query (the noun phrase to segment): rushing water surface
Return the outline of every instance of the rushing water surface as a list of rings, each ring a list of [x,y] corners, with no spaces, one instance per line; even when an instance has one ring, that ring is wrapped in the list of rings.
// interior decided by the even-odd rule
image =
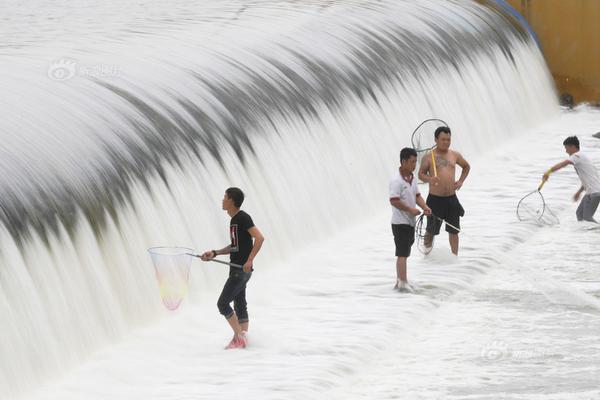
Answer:
[[[416,252],[409,260],[409,279],[419,288],[415,294],[401,294],[393,290],[395,275],[385,188],[379,191],[382,211],[351,228],[295,253],[267,269],[255,272],[249,287],[251,314],[250,345],[245,351],[221,351],[230,333],[213,306],[226,272],[218,270],[214,287],[204,287],[203,271],[220,267],[201,263],[194,266],[193,294],[179,313],[166,315],[159,324],[132,332],[117,345],[96,353],[81,367],[59,382],[45,387],[30,399],[129,398],[136,396],[147,398],[304,398],[519,399],[593,399],[600,395],[597,384],[600,349],[596,333],[600,325],[600,287],[595,248],[600,232],[595,225],[576,222],[570,196],[578,189],[576,173],[568,170],[553,175],[544,192],[560,218],[560,225],[550,226],[518,222],[515,215],[516,201],[536,185],[547,165],[564,157],[561,141],[568,134],[579,134],[583,147],[596,159],[600,157],[600,143],[590,135],[600,121],[600,112],[584,109],[565,113],[488,152],[471,156],[473,174],[459,194],[468,214],[463,221],[461,256],[453,257],[445,240],[439,240],[429,257]],[[520,146],[539,148],[535,154],[510,150]]]
[[[0,398],[57,399],[312,398],[528,398],[597,398],[600,354],[598,339],[600,280],[594,248],[600,232],[594,225],[576,223],[570,196],[577,188],[577,176],[568,170],[552,176],[543,193],[562,223],[550,226],[516,222],[517,199],[537,186],[543,170],[563,157],[562,138],[576,133],[593,159],[600,160],[600,141],[591,137],[600,124],[598,110],[559,111],[545,63],[533,39],[492,1],[205,1],[197,2],[3,2],[0,6],[0,106],[0,322]],[[453,144],[474,166],[470,178],[459,194],[466,210],[459,258],[450,255],[443,234],[429,257],[415,252],[409,261],[409,276],[419,288],[414,295],[393,292],[394,264],[386,186],[398,163],[398,153],[422,119],[440,117],[453,127]],[[241,186],[248,196],[244,206],[268,239],[248,288],[251,318],[250,345],[245,351],[222,351],[231,333],[214,305],[227,271],[219,266],[194,261],[188,297],[176,314],[163,310],[147,247],[175,244],[203,250],[226,244],[228,219],[219,206],[225,187]]]

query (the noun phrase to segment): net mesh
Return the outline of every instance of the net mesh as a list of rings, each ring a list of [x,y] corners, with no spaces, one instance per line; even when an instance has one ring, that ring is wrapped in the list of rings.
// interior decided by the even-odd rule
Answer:
[[[415,226],[415,238],[417,243],[417,247],[420,252],[425,255],[429,254],[432,251],[434,242],[435,236],[431,235],[428,236],[426,230],[427,223],[426,222],[426,218],[424,214],[421,214],[417,219]]]
[[[535,190],[524,196],[519,202],[517,206],[517,218],[521,221],[530,221],[545,225],[554,225],[559,224],[559,220],[556,214],[550,208],[547,204],[543,195],[540,190]]]
[[[166,308],[172,311],[177,309],[187,294],[188,290],[188,281],[189,277],[193,251],[191,249],[182,247],[156,247],[148,249],[153,262],[162,300]]]
[[[436,145],[434,135],[436,129],[441,126],[448,126],[446,122],[442,120],[438,119],[427,119],[420,123],[415,129],[412,134],[411,139],[412,147],[418,152],[425,152],[432,149]]]

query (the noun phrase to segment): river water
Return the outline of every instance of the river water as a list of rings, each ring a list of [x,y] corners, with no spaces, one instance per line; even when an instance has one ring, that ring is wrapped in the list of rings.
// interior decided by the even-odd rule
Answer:
[[[600,346],[597,337],[600,287],[595,249],[600,232],[593,224],[576,223],[570,197],[579,187],[574,171],[567,169],[552,176],[542,192],[561,224],[545,225],[516,221],[516,204],[523,195],[536,188],[543,171],[565,157],[561,140],[576,133],[593,160],[600,160],[600,142],[591,135],[599,130],[600,114],[594,109],[560,110],[548,72],[536,43],[493,2],[411,1],[262,2],[254,1],[83,3],[5,2],[0,46],[2,118],[0,122],[1,215],[0,240],[0,398],[59,399],[315,398],[527,398],[598,398]],[[453,129],[453,144],[472,164],[472,173],[459,195],[467,212],[462,225],[460,257],[451,256],[443,233],[429,257],[414,251],[409,261],[409,278],[419,288],[415,294],[395,293],[393,245],[389,226],[388,181],[397,167],[399,149],[410,144],[410,132],[425,118],[445,119]],[[250,346],[243,351],[222,351],[231,333],[214,306],[227,272],[220,265],[193,262],[189,296],[175,314],[163,309],[147,248],[162,245],[188,246],[201,251],[226,244],[228,217],[219,207],[225,187],[241,186],[248,196],[244,206],[267,239],[249,286]]]

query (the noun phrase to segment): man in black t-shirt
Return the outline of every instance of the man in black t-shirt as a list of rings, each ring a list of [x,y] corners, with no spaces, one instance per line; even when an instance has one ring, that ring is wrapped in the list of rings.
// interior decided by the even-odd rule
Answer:
[[[222,208],[231,216],[230,227],[230,233],[231,243],[223,249],[206,251],[201,256],[202,260],[207,261],[220,254],[230,254],[230,260],[232,264],[242,265],[243,269],[230,267],[229,275],[218,301],[219,312],[224,315],[234,332],[233,338],[225,348],[230,349],[247,347],[247,334],[249,322],[245,295],[246,285],[250,278],[253,270],[253,261],[260,249],[264,241],[264,237],[254,224],[250,215],[240,209],[244,199],[244,194],[239,188],[231,187],[226,190],[222,203]],[[229,305],[234,302],[234,309]]]

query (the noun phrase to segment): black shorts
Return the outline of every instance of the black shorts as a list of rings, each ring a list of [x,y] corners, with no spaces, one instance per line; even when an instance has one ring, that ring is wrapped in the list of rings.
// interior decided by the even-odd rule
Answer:
[[[464,210],[459,201],[456,195],[444,197],[429,194],[425,203],[432,209],[432,214],[446,221],[460,230],[460,217],[464,216]],[[433,235],[439,234],[442,222],[438,219],[433,217],[428,217],[426,231]],[[451,234],[457,234],[460,232],[446,224],[446,231]]]
[[[414,227],[406,224],[392,224],[392,230],[394,238],[395,246],[395,253],[396,257],[409,257],[411,252],[411,248],[415,240],[415,231]]]

